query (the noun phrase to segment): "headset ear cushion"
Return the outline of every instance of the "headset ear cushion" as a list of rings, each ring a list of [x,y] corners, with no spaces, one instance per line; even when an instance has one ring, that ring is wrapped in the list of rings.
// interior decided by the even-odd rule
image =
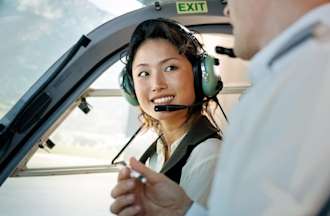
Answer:
[[[126,67],[124,67],[120,74],[119,78],[119,82],[121,89],[122,94],[130,104],[134,106],[138,106],[139,104],[139,103],[135,94],[133,81],[131,77],[126,70]]]
[[[205,53],[201,59],[202,82],[202,86],[203,94],[207,97],[212,97],[216,95],[222,90],[223,86],[220,76],[216,75],[214,68],[214,65],[216,65],[216,59],[206,54]]]

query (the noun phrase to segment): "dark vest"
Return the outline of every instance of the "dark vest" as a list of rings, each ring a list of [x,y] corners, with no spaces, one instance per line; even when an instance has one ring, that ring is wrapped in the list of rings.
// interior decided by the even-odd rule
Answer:
[[[218,134],[218,130],[213,126],[205,116],[203,116],[196,121],[186,135],[181,141],[168,161],[165,162],[160,172],[179,184],[181,176],[182,169],[194,148],[204,141],[210,138],[217,138],[220,140],[223,138]],[[144,163],[156,152],[157,139],[145,152],[140,159],[141,162]]]

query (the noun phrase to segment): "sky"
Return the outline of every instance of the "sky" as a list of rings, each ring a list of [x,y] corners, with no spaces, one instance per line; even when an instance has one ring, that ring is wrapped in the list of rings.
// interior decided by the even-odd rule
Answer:
[[[4,112],[14,105],[23,94],[53,63],[79,39],[82,34],[86,34],[103,23],[117,16],[142,6],[138,1],[132,0],[122,0],[120,1],[108,0],[10,0],[0,0],[0,23],[1,29],[0,39],[2,42],[0,49],[0,64],[3,68],[0,72],[0,119],[4,114]]]
[[[115,17],[143,6],[135,0],[108,1],[104,0],[0,0],[0,22],[1,30],[0,39],[2,43],[0,47],[0,64],[2,68],[0,72],[0,120],[4,115],[48,68],[80,38],[82,34],[87,34],[98,26]],[[90,128],[77,127],[80,121],[68,123],[68,128],[79,129],[80,133],[74,134],[74,130],[68,130],[67,132],[74,135],[75,139],[72,143],[91,143],[90,139],[96,140],[98,145],[106,147],[110,142],[109,135],[113,136],[116,135],[120,141],[116,142],[116,146],[123,145],[125,128],[127,122],[125,120],[126,116],[120,113],[124,109],[119,109],[113,112],[109,110],[112,106],[102,104],[102,108],[95,109],[101,112],[90,112],[89,117],[99,122],[105,119],[109,120]],[[128,103],[122,102],[125,106],[128,112]],[[117,139],[115,136],[110,139]],[[69,136],[65,136],[66,141]],[[80,142],[76,138],[81,138]],[[118,81],[117,76],[115,81]]]

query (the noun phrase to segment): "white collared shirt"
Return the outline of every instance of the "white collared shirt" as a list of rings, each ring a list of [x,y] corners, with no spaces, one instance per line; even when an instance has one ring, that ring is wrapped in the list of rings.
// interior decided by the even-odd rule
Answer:
[[[192,200],[198,202],[205,207],[207,206],[208,199],[214,175],[214,171],[219,154],[221,143],[220,139],[213,138],[209,138],[195,147],[182,170],[180,182],[181,187],[182,187]],[[156,147],[156,153],[150,157],[146,164],[155,171],[159,172],[163,166],[165,161],[164,154],[164,148],[161,139],[158,139]],[[170,156],[172,155],[186,134],[184,134],[171,145]]]
[[[227,129],[221,158],[217,167],[216,174],[211,193],[208,212],[195,203],[186,215],[193,216],[211,215],[216,216],[275,216],[284,215],[301,216],[317,214],[323,202],[328,198],[330,191],[330,143],[329,139],[330,123],[330,34],[325,31],[323,35],[299,38],[303,34],[314,29],[315,24],[320,23],[326,29],[330,29],[330,4],[326,4],[311,11],[275,39],[252,59],[249,70],[252,86],[241,99],[239,103],[230,115],[230,124]]]
[[[155,171],[159,173],[165,162],[165,150],[164,145],[161,139],[158,139],[156,145],[156,154],[152,155],[146,162],[147,166],[154,170]],[[170,149],[170,157],[174,152],[175,150],[178,146],[187,133],[184,134],[174,142],[171,144]]]

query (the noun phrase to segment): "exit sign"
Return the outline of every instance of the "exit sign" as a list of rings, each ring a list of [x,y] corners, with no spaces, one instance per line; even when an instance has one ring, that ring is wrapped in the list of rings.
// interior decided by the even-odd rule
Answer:
[[[207,1],[177,1],[176,3],[177,13],[180,14],[187,14],[202,13],[206,13],[208,12]]]

